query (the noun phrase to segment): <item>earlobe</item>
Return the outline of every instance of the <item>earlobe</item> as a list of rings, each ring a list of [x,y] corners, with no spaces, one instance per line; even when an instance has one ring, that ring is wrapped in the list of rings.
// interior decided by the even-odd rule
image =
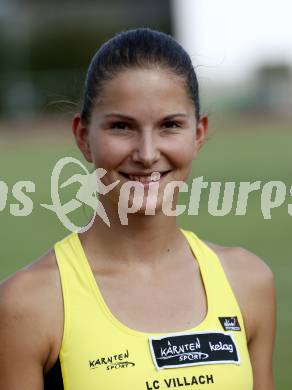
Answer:
[[[72,124],[72,131],[74,135],[76,142],[78,146],[85,158],[88,162],[93,162],[88,136],[88,127],[82,123],[81,119],[80,114],[76,114],[73,119]]]
[[[208,116],[206,115],[202,115],[199,120],[197,124],[196,131],[195,149],[194,152],[194,159],[197,155],[197,154],[203,145],[207,135],[208,131]]]

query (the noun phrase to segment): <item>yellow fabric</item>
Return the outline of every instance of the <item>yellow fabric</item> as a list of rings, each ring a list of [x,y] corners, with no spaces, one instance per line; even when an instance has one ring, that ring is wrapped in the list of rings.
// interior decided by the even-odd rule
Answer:
[[[104,301],[82,247],[78,234],[72,233],[54,246],[62,284],[64,304],[64,332],[60,354],[64,390],[148,390],[174,388],[188,388],[222,390],[253,390],[252,371],[246,343],[246,338],[242,316],[237,302],[216,254],[192,232],[182,230],[198,262],[205,288],[209,310],[204,320],[197,326],[178,334],[212,331],[231,334],[237,347],[240,358],[240,364],[202,364],[194,366],[175,367],[158,370],[155,366],[150,352],[149,337],[157,337],[166,335],[161,333],[145,333],[131,329],[114,317]],[[225,331],[217,317],[233,317],[237,316],[242,331]]]

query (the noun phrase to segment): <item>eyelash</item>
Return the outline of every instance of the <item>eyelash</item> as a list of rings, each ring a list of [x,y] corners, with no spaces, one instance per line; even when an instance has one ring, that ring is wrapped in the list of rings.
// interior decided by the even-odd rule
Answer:
[[[110,125],[111,128],[113,129],[124,130],[128,130],[130,125],[129,124],[125,122],[119,121],[120,122],[115,122]],[[179,128],[181,127],[179,123],[175,121],[166,121],[168,122],[164,122],[163,126],[169,128]]]
[[[174,121],[168,121],[164,123],[165,124],[163,125],[169,128],[180,128],[181,127],[178,122]],[[165,125],[169,124],[168,125],[170,124],[172,126],[169,126],[169,127]],[[174,127],[173,126],[174,124],[176,126]]]
[[[125,122],[119,121],[120,122],[115,122],[110,125],[110,128],[115,129],[122,130],[126,130],[128,129],[129,125],[129,124]],[[120,127],[120,125],[126,126],[125,127]],[[124,128],[126,127],[127,127],[128,128]]]

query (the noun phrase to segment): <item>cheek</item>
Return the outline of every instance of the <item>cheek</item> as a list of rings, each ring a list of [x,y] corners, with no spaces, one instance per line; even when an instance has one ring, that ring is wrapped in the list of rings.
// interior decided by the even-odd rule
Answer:
[[[126,145],[118,140],[109,139],[105,137],[100,136],[95,138],[92,148],[94,160],[95,167],[101,167],[107,170],[111,168],[120,164],[123,160],[127,154],[128,149]]]
[[[190,165],[191,165],[194,157],[194,153],[195,147],[194,142],[192,138],[188,138],[190,139],[176,140],[175,145],[174,147],[168,149],[168,155],[170,156],[173,163],[178,169],[182,169],[186,168]]]

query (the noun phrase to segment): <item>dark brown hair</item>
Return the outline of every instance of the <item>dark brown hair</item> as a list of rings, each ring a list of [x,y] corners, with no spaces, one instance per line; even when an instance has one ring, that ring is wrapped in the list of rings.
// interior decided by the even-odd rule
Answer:
[[[119,72],[133,68],[150,68],[154,66],[161,66],[171,71],[184,80],[189,95],[193,102],[197,119],[200,115],[199,87],[196,74],[191,60],[188,54],[180,44],[172,37],[164,33],[147,28],[140,28],[119,33],[103,44],[93,57],[88,69],[85,85],[85,89],[81,114],[81,118],[84,123],[89,123],[93,106],[100,96],[103,88],[106,82],[114,78]]]

